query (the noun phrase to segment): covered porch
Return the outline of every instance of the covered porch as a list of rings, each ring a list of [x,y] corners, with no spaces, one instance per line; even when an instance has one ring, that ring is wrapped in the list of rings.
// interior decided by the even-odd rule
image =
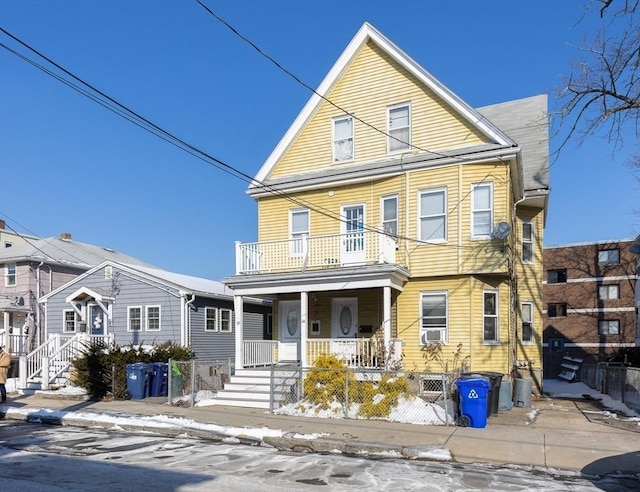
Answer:
[[[377,263],[372,265],[352,266],[339,266],[329,269],[283,273],[256,273],[229,277],[224,281],[234,292],[235,332],[235,362],[238,369],[281,363],[298,363],[303,367],[311,367],[321,355],[334,355],[350,367],[388,368],[399,363],[402,353],[402,343],[394,337],[395,328],[392,316],[393,303],[408,279],[408,272],[395,264]],[[244,297],[268,297],[274,300],[273,329],[273,340],[244,340],[243,311]]]

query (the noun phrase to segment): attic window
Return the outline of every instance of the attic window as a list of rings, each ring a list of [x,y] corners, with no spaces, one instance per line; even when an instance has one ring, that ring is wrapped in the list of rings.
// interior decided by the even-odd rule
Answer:
[[[105,266],[105,279],[112,279],[113,277],[113,267],[109,265],[110,266]]]
[[[411,128],[410,105],[406,104],[403,105],[388,107],[388,153],[394,153],[411,148]]]
[[[333,162],[338,162],[352,160],[354,156],[354,144],[353,121],[353,117],[342,117],[333,119]]]

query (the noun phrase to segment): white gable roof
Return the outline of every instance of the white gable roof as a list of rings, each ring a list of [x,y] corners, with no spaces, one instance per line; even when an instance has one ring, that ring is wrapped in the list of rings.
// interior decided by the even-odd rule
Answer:
[[[259,171],[248,189],[259,187],[268,175],[320,104],[325,100],[328,94],[359,51],[368,41],[372,41],[393,59],[433,91],[481,132],[500,145],[511,146],[515,144],[511,139],[446,87],[370,24],[365,22],[311,97]]]

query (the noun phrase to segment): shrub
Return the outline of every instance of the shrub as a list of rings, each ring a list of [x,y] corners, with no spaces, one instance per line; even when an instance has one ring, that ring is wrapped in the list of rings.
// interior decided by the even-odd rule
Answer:
[[[73,371],[73,383],[85,389],[92,400],[99,401],[110,395],[112,398],[121,399],[128,397],[126,376],[126,365],[135,363],[166,362],[170,359],[179,360],[190,360],[194,358],[194,354],[191,348],[173,344],[157,346],[153,346],[150,350],[146,350],[141,343],[139,346],[130,345],[124,348],[117,345],[108,346],[101,342],[94,342],[86,347],[84,354],[72,361]]]

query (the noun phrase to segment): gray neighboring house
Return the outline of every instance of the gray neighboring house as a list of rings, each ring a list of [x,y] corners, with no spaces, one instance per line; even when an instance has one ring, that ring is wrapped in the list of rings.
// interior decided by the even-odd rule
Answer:
[[[4,221],[0,221],[0,272],[3,276],[0,280],[0,345],[8,347],[15,357],[28,353],[45,341],[42,307],[37,303],[40,298],[70,281],[106,260],[133,265],[153,266],[145,262],[105,247],[74,241],[69,233],[63,233],[58,237],[41,238],[19,234],[7,229]]]
[[[173,343],[192,347],[198,360],[224,361],[233,360],[235,353],[235,317],[232,291],[221,282],[178,274],[144,266],[127,265],[111,261],[105,261],[41,298],[39,303],[44,307],[46,339],[57,335],[66,339],[82,333],[95,338],[105,337],[121,346]],[[270,339],[271,315],[271,301],[247,298],[245,302],[242,315],[245,328],[245,337],[254,340]]]

